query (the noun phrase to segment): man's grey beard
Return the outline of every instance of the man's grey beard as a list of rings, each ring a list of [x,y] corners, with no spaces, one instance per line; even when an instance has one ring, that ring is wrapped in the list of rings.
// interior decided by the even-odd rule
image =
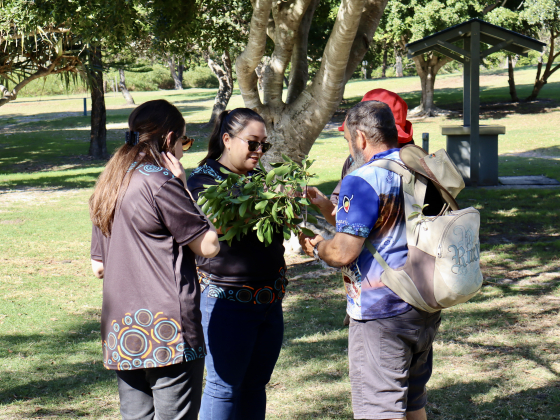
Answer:
[[[367,162],[364,155],[362,150],[356,149],[353,144],[352,146],[353,154],[353,162],[349,168],[347,173],[350,173],[364,165]]]

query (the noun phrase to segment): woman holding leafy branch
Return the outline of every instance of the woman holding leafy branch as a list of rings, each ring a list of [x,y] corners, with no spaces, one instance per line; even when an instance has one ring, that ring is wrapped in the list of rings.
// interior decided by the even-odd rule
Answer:
[[[140,105],[130,114],[125,144],[116,151],[98,180],[90,202],[90,214],[93,225],[91,249],[92,268],[96,276],[104,278],[101,323],[104,366],[116,372],[123,419],[156,418],[197,420],[201,399],[205,349],[199,304],[200,290],[196,273],[195,256],[213,257],[219,250],[216,230],[200,210],[185,187],[187,178],[179,160],[193,142],[185,136],[185,122],[180,111],[166,100],[154,100]]]
[[[262,234],[249,227],[252,216],[248,204],[242,204],[236,222],[239,228],[244,227],[244,234],[233,237],[225,231],[220,244],[220,251],[215,258],[197,258],[200,282],[203,289],[201,303],[202,321],[208,352],[206,359],[207,374],[200,415],[201,420],[221,419],[257,420],[265,418],[266,404],[265,386],[269,381],[280,352],[284,329],[282,303],[286,285],[283,239],[283,233],[270,230],[263,232],[268,238],[266,246],[262,241]],[[221,184],[229,177],[233,190],[239,190],[239,199],[248,202],[250,197],[242,195],[242,190],[254,182],[264,183],[263,172],[257,168],[261,157],[272,146],[268,142],[264,120],[255,112],[246,108],[239,108],[229,112],[225,111],[219,116],[209,141],[208,153],[188,179],[188,187],[194,197],[203,196],[209,186]],[[239,185],[233,183],[242,179],[247,183]]]

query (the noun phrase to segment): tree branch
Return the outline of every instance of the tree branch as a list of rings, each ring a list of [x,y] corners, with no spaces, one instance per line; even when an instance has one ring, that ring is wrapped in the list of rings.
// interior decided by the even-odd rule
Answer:
[[[365,0],[358,1],[346,0],[342,0],[334,26],[324,51],[320,68],[313,80],[312,84],[305,90],[326,109],[336,109],[341,99],[346,79],[345,76],[351,49],[355,39],[364,5]]]
[[[292,3],[280,3],[272,9],[272,13],[275,24],[274,39],[275,46],[268,66],[264,66],[263,83],[263,103],[278,106],[282,104],[282,98],[284,74],[288,64],[291,59],[296,36],[305,13],[312,0],[296,0]]]
[[[339,105],[344,89],[347,64],[363,10],[365,0],[342,0],[334,26],[324,51],[320,68],[310,85],[306,87],[296,100],[289,105],[288,112],[284,113],[280,124],[285,128],[284,137],[298,139],[298,141],[280,145],[285,154],[300,159],[308,153],[314,141]]]
[[[52,27],[48,28],[41,28],[41,30],[36,30],[28,33],[8,35],[4,36],[0,33],[0,42],[3,42],[13,40],[17,40],[25,38],[32,37],[39,35],[59,33],[69,33],[71,29],[63,28],[59,28]]]
[[[363,58],[370,46],[384,10],[389,0],[366,0],[364,6],[364,10],[361,16],[359,25],[351,48],[350,57],[347,65],[345,77],[345,82],[347,82],[351,77],[358,65],[362,62]]]
[[[21,89],[34,80],[43,77],[45,77],[51,74],[57,74],[72,71],[77,71],[76,69],[80,62],[75,56],[73,62],[63,67],[57,69],[56,67],[62,58],[61,56],[55,60],[47,67],[41,67],[34,73],[25,78],[14,87],[11,92],[4,86],[0,85],[0,92],[2,95],[0,98],[0,106],[2,106],[17,99],[17,95]]]
[[[258,79],[255,70],[262,58],[265,52],[268,22],[272,6],[272,0],[254,0],[253,5],[253,14],[251,19],[249,36],[246,48],[239,56],[236,61],[236,70],[239,86],[246,106],[253,109],[262,106],[258,91]]]
[[[286,103],[289,104],[295,101],[295,100],[306,87],[308,79],[308,61],[307,57],[308,47],[308,37],[313,17],[320,0],[312,0],[307,9],[303,17],[297,32],[292,53],[290,74],[287,97]]]

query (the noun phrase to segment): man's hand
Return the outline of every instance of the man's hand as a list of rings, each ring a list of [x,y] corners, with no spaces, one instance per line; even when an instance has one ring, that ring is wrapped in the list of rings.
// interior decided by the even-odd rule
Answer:
[[[170,170],[177,178],[181,179],[186,189],[187,182],[186,181],[186,175],[183,167],[179,160],[170,152],[162,152],[161,155],[166,168]]]
[[[320,210],[327,222],[334,226],[336,223],[336,206],[319,190],[315,187],[308,187],[307,192],[303,195],[310,199],[311,203],[318,206]]]
[[[307,236],[302,233],[300,233],[299,238],[298,238],[304,252],[309,256],[314,257],[313,252],[315,245],[319,242],[324,240],[324,238],[320,235],[316,235],[315,237],[311,237]]]
[[[308,197],[310,199],[311,203],[317,205],[322,211],[324,210],[329,212],[332,212],[333,203],[319,190],[315,187],[308,187],[304,193],[304,197]]]

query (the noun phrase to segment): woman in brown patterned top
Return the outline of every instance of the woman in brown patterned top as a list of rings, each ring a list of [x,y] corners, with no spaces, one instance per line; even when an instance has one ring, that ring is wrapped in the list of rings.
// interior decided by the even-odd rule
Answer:
[[[219,250],[216,231],[195,203],[186,188],[185,174],[179,160],[192,141],[185,137],[185,122],[179,110],[166,100],[148,101],[136,108],[130,116],[126,142],[113,156],[98,181],[90,202],[90,213],[93,224],[91,251],[92,267],[96,276],[104,278],[101,330],[105,368],[116,371],[123,419],[156,418],[197,419],[202,389],[203,361],[206,352],[201,324],[200,289],[196,276],[195,255],[212,258]]]

